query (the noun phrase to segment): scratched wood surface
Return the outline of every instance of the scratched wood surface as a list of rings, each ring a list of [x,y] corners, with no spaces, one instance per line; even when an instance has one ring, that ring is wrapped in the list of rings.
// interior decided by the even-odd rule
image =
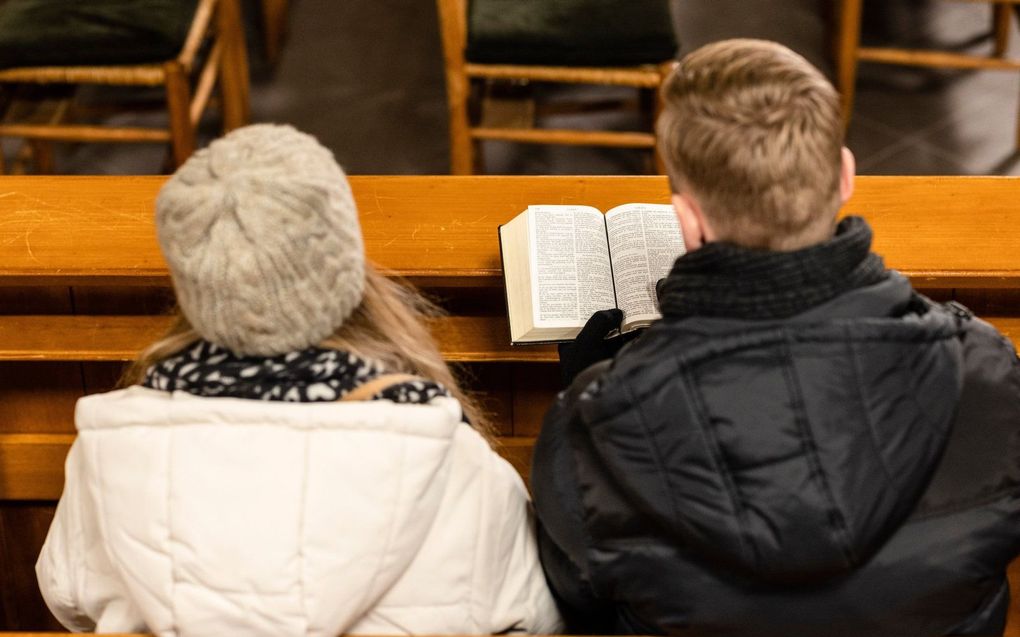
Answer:
[[[663,177],[363,177],[350,178],[358,202],[369,257],[385,268],[421,283],[498,285],[500,268],[495,230],[530,204],[583,203],[605,209],[626,202],[667,202],[668,188]],[[5,284],[86,283],[166,283],[166,270],[158,250],[151,221],[154,199],[164,177],[1,177],[0,182],[0,276]],[[856,194],[845,212],[865,215],[876,230],[875,248],[891,266],[912,277],[917,285],[932,287],[1016,287],[1020,282],[1020,206],[1020,179],[986,177],[860,177]]]

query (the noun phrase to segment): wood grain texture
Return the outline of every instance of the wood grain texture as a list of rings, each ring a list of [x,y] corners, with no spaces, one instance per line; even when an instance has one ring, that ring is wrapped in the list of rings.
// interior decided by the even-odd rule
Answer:
[[[0,361],[131,361],[145,347],[158,339],[168,327],[170,320],[167,316],[11,315],[0,315]],[[430,320],[432,331],[446,360],[453,362],[556,362],[558,358],[554,345],[511,346],[506,317],[498,316],[467,317],[463,316],[449,316]]]
[[[559,365],[518,365],[513,368],[513,432],[515,436],[532,437],[538,435],[545,416],[561,388],[561,379]]]
[[[64,461],[74,438],[74,434],[0,434],[0,500],[57,500],[63,490],[64,476]]]
[[[1007,3],[996,3],[993,8],[993,21],[992,31],[994,35],[994,43],[993,56],[998,57],[1003,57],[1008,52],[1012,26],[1012,17],[1013,11],[1011,6]]]
[[[250,104],[249,67],[242,14],[238,0],[218,0],[216,21],[217,27],[217,38],[224,43],[223,53],[220,57],[218,67],[221,101],[221,113],[223,120],[223,129],[225,133],[250,123]]]
[[[513,365],[502,363],[486,363],[482,364],[456,365],[454,369],[458,382],[469,392],[471,397],[475,400],[487,421],[492,432],[500,436],[510,436],[514,434],[513,413]]]
[[[74,431],[71,419],[77,399],[84,395],[84,389],[81,364],[76,362],[0,362],[0,433],[70,433]]]
[[[169,325],[169,318],[164,316],[138,316],[40,315],[36,316],[0,315],[0,361],[131,361],[145,347],[159,338]],[[511,346],[505,317],[497,316],[450,316],[430,320],[432,332],[447,362],[511,362],[556,363],[559,359],[554,345]],[[1017,346],[1020,335],[1020,317],[982,317],[993,325]]]
[[[358,204],[369,258],[386,270],[425,285],[501,285],[496,229],[531,204],[586,204],[604,209],[627,202],[668,203],[669,193],[665,177],[351,177]],[[13,177],[0,179],[0,284],[167,284],[167,270],[157,247],[152,221],[154,199],[164,177]],[[885,257],[887,265],[906,273],[919,287],[1020,287],[1020,205],[1020,179],[987,177],[860,177],[856,194],[844,212],[864,215],[875,230],[875,250]]]
[[[64,286],[38,287],[27,286],[9,287],[0,286],[0,314],[68,314],[74,311],[70,290]]]
[[[467,0],[436,0],[444,58],[444,69],[446,80],[450,143],[451,173],[457,175],[470,175],[474,170],[474,147],[470,137],[471,119],[468,106],[471,90],[470,81],[465,71],[466,62],[464,55],[467,39]]]
[[[71,84],[81,83],[92,84],[159,86],[164,82],[163,67],[158,64],[147,64],[145,65],[123,66],[25,67],[12,68],[0,70],[0,82],[50,83]]]
[[[278,59],[286,31],[287,19],[288,0],[263,0],[261,4],[262,12],[263,37],[265,54],[270,64],[275,64]]]
[[[217,0],[200,0],[197,7],[182,48],[177,57],[177,61],[190,71],[200,47],[213,18],[216,8]]]
[[[0,502],[0,626],[0,630],[61,630],[61,626],[49,612],[41,596],[36,578],[34,566],[51,523],[55,506],[51,503],[23,502]]]

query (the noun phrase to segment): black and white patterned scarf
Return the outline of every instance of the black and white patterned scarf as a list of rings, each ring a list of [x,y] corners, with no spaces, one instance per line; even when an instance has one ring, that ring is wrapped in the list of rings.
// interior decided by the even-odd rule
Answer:
[[[358,386],[387,372],[379,365],[343,351],[315,347],[271,357],[240,356],[207,341],[200,341],[183,351],[154,365],[147,371],[143,386],[164,391],[182,391],[203,397],[226,397],[295,402],[325,402],[336,401]],[[425,380],[414,380],[389,386],[373,397],[400,403],[424,404],[439,396],[450,396],[448,389],[436,382]]]

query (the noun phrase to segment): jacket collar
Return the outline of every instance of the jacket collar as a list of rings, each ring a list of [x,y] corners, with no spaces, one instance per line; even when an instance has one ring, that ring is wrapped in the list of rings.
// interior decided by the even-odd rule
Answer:
[[[725,242],[716,242],[680,257],[660,287],[660,305],[665,319],[677,319],[697,316],[738,319],[782,319],[803,313],[853,290],[880,283],[890,277],[880,257],[871,252],[872,230],[861,217],[847,217],[839,223],[834,237],[827,242],[792,252],[779,252],[747,248]]]
[[[273,430],[295,430],[326,434],[330,432],[355,431],[389,432],[401,436],[428,438],[451,438],[462,423],[462,411],[456,399],[439,396],[426,404],[401,404],[388,400],[321,402],[288,402],[225,397],[203,397],[180,391],[169,392],[135,385],[127,388],[80,398],[75,407],[75,421],[78,431],[136,428],[162,429],[179,426],[194,429],[205,427],[227,431],[250,427],[262,432]],[[233,433],[242,439],[251,433]]]

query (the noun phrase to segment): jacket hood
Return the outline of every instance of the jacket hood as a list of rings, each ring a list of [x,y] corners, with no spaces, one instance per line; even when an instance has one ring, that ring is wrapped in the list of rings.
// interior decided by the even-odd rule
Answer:
[[[697,318],[660,322],[623,354],[598,388],[591,388],[580,403],[592,448],[625,497],[656,522],[675,545],[757,581],[814,582],[847,572],[868,559],[913,510],[934,470],[950,430],[962,384],[961,330],[954,315],[937,306],[918,307],[905,280],[897,275],[890,280],[848,294],[793,319],[765,322]]]
[[[452,439],[461,422],[457,401],[441,398],[428,405],[400,405],[384,401],[357,403],[280,403],[224,398],[204,398],[135,387],[79,400],[76,416],[87,485],[96,504],[107,551],[155,634],[209,634],[207,628],[236,615],[239,625],[261,625],[265,634],[339,634],[371,608],[413,561],[431,528],[445,490]]]

